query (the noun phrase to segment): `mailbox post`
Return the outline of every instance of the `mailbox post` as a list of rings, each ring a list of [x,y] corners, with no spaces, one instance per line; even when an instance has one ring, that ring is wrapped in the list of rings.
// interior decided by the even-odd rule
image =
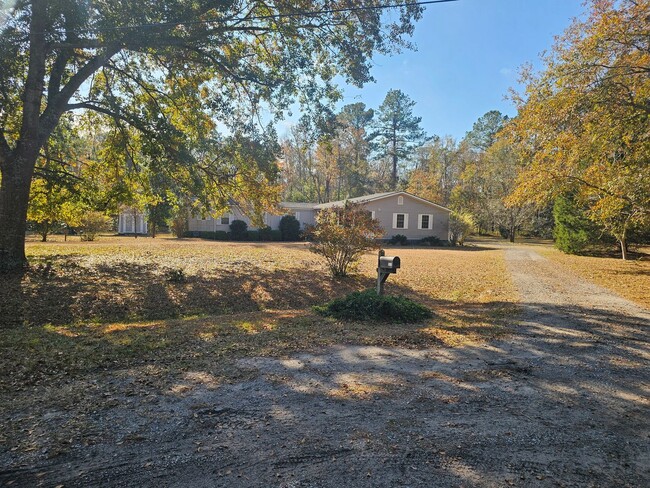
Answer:
[[[377,295],[383,295],[384,291],[384,283],[390,274],[395,274],[400,267],[400,258],[396,256],[393,257],[385,256],[385,251],[380,249],[378,255],[377,280]]]

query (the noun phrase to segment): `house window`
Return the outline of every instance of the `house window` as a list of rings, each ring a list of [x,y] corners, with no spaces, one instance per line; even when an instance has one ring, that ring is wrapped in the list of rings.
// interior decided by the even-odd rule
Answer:
[[[229,215],[225,215],[220,218],[220,224],[223,225],[229,225],[230,223],[230,217]]]
[[[371,211],[371,218],[373,219],[377,218],[376,217],[375,211]]]
[[[397,202],[399,206],[403,205],[403,196],[398,196],[398,202]]]
[[[394,213],[393,216],[393,229],[408,229],[408,214],[400,213]]]
[[[419,229],[424,229],[428,230],[433,229],[433,215],[431,214],[420,214],[419,217]]]
[[[295,216],[296,220],[300,221],[300,212],[295,212]]]

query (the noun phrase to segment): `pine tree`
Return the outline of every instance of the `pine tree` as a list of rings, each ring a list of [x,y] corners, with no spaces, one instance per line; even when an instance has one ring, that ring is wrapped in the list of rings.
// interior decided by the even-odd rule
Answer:
[[[416,103],[400,90],[389,90],[384,101],[378,109],[372,136],[375,144],[379,148],[377,152],[380,158],[388,157],[392,163],[391,188],[396,189],[398,181],[398,165],[400,161],[410,156],[412,151],[424,142],[425,132],[420,126],[421,118],[413,115],[412,110]]]

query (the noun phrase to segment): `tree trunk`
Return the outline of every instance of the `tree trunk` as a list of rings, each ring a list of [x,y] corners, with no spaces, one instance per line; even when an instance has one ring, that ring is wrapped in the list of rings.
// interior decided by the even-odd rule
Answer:
[[[10,271],[20,269],[27,264],[25,252],[25,241],[26,223],[30,186],[34,167],[38,152],[32,151],[32,154],[25,154],[9,159],[0,172],[2,177],[0,187],[0,271]]]
[[[397,189],[398,176],[397,175],[397,169],[398,159],[396,154],[394,154],[392,158],[393,159],[392,166],[392,189],[395,190]]]
[[[621,249],[621,255],[623,260],[627,260],[627,242],[626,237],[623,237],[619,242]]]
[[[18,141],[14,149],[8,153],[3,154],[0,163],[0,272],[20,269],[27,264],[25,253],[25,237],[27,213],[32,176],[42,143],[38,141],[41,129],[39,121],[44,85],[46,49],[45,44],[46,4],[45,0],[33,0],[30,33],[29,66],[23,96],[22,121]]]

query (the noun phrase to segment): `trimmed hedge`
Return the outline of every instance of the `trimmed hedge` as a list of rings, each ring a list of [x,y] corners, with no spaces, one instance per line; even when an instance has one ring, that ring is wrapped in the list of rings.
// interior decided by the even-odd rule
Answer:
[[[354,292],[342,298],[336,299],[321,306],[313,307],[314,311],[320,315],[333,317],[341,320],[362,321],[373,321],[416,322],[432,317],[431,310],[405,297],[384,295],[380,296],[373,289],[360,292]]]
[[[251,230],[246,232],[246,234],[243,239],[236,239],[240,241],[250,241],[254,242],[261,241],[282,241],[281,231],[277,230],[262,231],[258,230]],[[188,231],[183,234],[183,237],[192,238],[197,238],[222,241],[226,241],[233,240],[230,232],[222,231]]]
[[[183,234],[183,237],[201,238],[206,239],[223,241],[228,240],[228,233],[224,231],[188,231]]]

